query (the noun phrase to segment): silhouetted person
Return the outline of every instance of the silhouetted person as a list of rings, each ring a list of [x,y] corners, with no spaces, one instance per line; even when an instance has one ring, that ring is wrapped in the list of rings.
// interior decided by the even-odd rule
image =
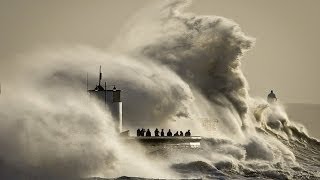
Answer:
[[[159,130],[156,128],[155,132],[154,130],[155,136],[159,136]]]
[[[164,130],[162,128],[161,132],[161,136],[165,136]]]
[[[144,136],[145,131],[146,130],[142,128],[140,132],[140,136]]]
[[[178,131],[173,135],[175,136],[179,136],[179,132]]]
[[[141,136],[141,130],[139,128],[137,131],[137,136]]]
[[[149,129],[147,129],[146,136],[151,136],[151,133]]]
[[[271,103],[277,101],[277,97],[276,96],[273,92],[273,90],[271,90],[271,91],[268,95],[267,99],[269,103]]]
[[[172,133],[170,129],[169,129],[167,133],[167,136],[172,136]]]
[[[183,132],[181,130],[179,136],[183,136]]]
[[[191,133],[189,129],[185,134],[185,136],[191,136]]]

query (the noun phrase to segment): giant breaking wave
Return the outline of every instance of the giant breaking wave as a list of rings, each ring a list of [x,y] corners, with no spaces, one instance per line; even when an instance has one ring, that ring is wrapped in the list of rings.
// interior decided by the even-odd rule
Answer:
[[[104,177],[114,177],[125,176],[155,178],[191,178],[195,177],[218,178],[240,178],[253,177],[286,179],[293,178],[319,178],[319,141],[308,136],[304,130],[289,120],[281,104],[268,104],[265,100],[251,98],[248,92],[248,84],[241,70],[241,57],[254,45],[254,39],[244,34],[236,23],[231,20],[217,16],[201,16],[184,12],[184,8],[188,6],[190,1],[164,1],[138,13],[126,25],[117,39],[106,50],[96,49],[88,46],[66,47],[55,49],[43,49],[30,53],[21,55],[15,60],[19,65],[16,70],[15,76],[5,79],[3,93],[0,99],[0,171],[2,177],[26,178],[72,178],[97,176]],[[113,121],[109,112],[98,106],[96,102],[88,101],[85,90],[86,82],[86,73],[89,72],[89,82],[95,82],[97,65],[102,65],[105,79],[110,84],[115,84],[124,90],[124,115],[125,127],[133,131],[138,127],[182,129],[190,129],[193,133],[204,137],[202,150],[197,153],[169,153],[165,159],[155,159],[145,154],[139,145],[129,145],[122,143],[113,127]],[[203,120],[216,122],[214,133],[203,126]]]

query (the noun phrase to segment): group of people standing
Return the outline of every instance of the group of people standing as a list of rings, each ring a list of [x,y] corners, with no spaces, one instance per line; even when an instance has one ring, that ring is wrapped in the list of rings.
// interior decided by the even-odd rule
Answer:
[[[169,129],[167,133],[166,132],[166,136],[191,136],[191,133],[189,129],[185,134],[181,131],[176,131],[176,133],[172,134],[171,130]],[[137,132],[137,136],[152,136],[151,133],[151,132],[148,128],[146,132],[146,130],[142,128],[143,129],[138,129]],[[165,134],[164,129],[161,129],[161,132],[156,128],[154,132],[154,135],[157,136],[165,136]]]

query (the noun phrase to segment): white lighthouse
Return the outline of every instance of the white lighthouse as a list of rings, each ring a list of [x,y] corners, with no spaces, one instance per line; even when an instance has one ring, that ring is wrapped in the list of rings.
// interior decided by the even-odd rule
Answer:
[[[105,81],[105,87],[102,87],[101,82],[102,78],[101,67],[100,65],[99,82],[94,89],[88,91],[91,97],[94,97],[101,101],[103,105],[110,110],[113,117],[116,122],[116,128],[120,134],[122,131],[122,109],[121,94],[121,90],[117,89],[115,85],[114,85],[112,89],[107,89],[107,85]]]

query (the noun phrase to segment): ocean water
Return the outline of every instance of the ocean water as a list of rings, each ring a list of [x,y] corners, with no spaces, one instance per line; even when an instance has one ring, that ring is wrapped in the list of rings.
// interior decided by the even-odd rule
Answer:
[[[197,15],[183,11],[190,1],[164,1],[147,8],[136,14],[108,49],[97,49],[88,45],[41,49],[21,55],[12,62],[8,61],[8,67],[16,67],[15,76],[6,78],[0,100],[0,179],[101,179],[105,178],[134,179],[320,179],[320,144],[318,140],[309,136],[305,128],[291,121],[281,102],[269,103],[264,98],[252,98],[249,93],[249,86],[241,67],[241,59],[247,51],[254,47],[255,39],[245,34],[237,23],[221,16]],[[95,100],[91,100],[85,90],[87,84],[86,73],[91,86],[98,78],[97,70],[100,64],[103,68],[103,80],[110,84],[116,84],[122,91],[124,129],[130,129],[131,133],[141,127],[153,129],[160,128],[185,131],[191,129],[192,134],[202,136],[201,148],[194,149],[176,148],[169,148],[158,151],[151,151],[137,143],[130,144],[123,141],[115,129],[115,121],[107,108]]]
[[[245,162],[240,162],[234,163],[231,161],[219,162],[215,163],[206,161],[196,161],[185,164],[178,164],[171,166],[178,172],[184,174],[186,178],[217,179],[320,179],[320,165],[319,152],[320,144],[317,140],[307,137],[301,137],[294,140],[285,140],[280,137],[275,137],[281,139],[281,142],[291,149],[295,156],[298,164],[294,165],[286,165],[279,162],[272,164],[260,162],[262,160],[248,160]],[[211,152],[218,150],[220,145],[226,146],[229,142],[221,141],[213,139],[205,139],[203,143],[211,144],[210,145]]]
[[[259,132],[277,139],[293,152],[296,159],[296,163],[290,164],[283,162],[272,162],[268,161],[264,151],[258,148],[253,145],[245,147],[239,144],[235,144],[228,140],[209,138],[203,138],[201,142],[202,146],[198,149],[175,148],[162,150],[159,152],[149,152],[149,156],[167,159],[174,158],[178,156],[182,156],[184,157],[198,155],[208,158],[204,160],[199,159],[185,163],[172,163],[170,166],[171,170],[179,174],[179,178],[158,178],[161,179],[284,179],[313,179],[315,180],[320,178],[320,142],[316,139],[312,138],[305,134],[300,132],[295,128],[291,126],[292,134],[292,139],[288,140],[275,133],[271,130],[261,130]],[[231,156],[239,161],[227,160],[211,162],[208,157],[213,154],[219,154],[222,156]],[[159,179],[157,178],[134,177],[122,176],[114,179]],[[244,148],[248,154],[243,154],[233,147]],[[91,179],[110,179],[108,178],[88,178]],[[229,147],[229,150],[228,150],[224,147]]]

